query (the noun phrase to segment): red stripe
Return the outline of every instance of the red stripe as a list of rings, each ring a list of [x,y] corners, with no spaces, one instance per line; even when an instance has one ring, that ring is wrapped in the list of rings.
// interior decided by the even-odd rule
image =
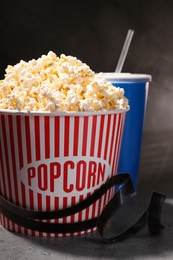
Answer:
[[[73,152],[73,156],[77,156],[78,154],[78,146],[79,132],[79,117],[77,116],[75,117],[74,118],[74,141]]]
[[[30,208],[32,210],[34,210],[34,196],[33,191],[29,189],[29,194]],[[32,230],[31,232],[34,237],[35,235],[35,231]]]
[[[44,119],[44,133],[45,137],[44,135],[45,143],[45,157],[46,159],[50,158],[50,120],[49,116],[45,116]]]
[[[7,227],[7,229],[11,230],[10,225],[10,220],[9,219],[5,217],[7,225],[6,223]],[[12,229],[13,231],[13,228]]]
[[[98,150],[97,157],[100,157],[101,155],[102,142],[103,134],[104,124],[105,116],[103,115],[101,115],[100,126],[99,141],[98,146]]]
[[[20,116],[16,116],[17,129],[17,133],[18,149],[18,153],[19,153],[18,155],[20,167],[21,170],[23,167],[23,154],[22,143],[22,139],[21,124],[21,118]]]
[[[86,152],[87,142],[88,128],[88,117],[84,117],[83,133],[83,138],[82,142],[83,140],[82,145],[82,156],[86,156]]]
[[[8,181],[9,199],[12,203],[12,194],[11,179],[10,173],[9,160],[8,152],[7,147],[7,137],[6,135],[8,130],[9,133],[9,129],[6,129],[5,124],[5,119],[3,114],[2,117],[2,128],[3,132],[4,144],[5,155],[6,161],[7,177]]]
[[[96,129],[97,120],[97,116],[95,116],[97,115],[93,116],[92,125],[92,132],[91,139],[90,152],[90,156],[94,156],[95,147],[95,143]]]
[[[5,228],[7,228],[5,222],[5,216],[3,214],[2,217],[3,222],[2,223]]]
[[[71,206],[75,205],[76,203],[76,198],[77,197],[73,196],[71,198]],[[70,223],[74,223],[75,219],[75,215],[74,214],[70,216]],[[70,233],[70,236],[73,236],[74,234],[75,233]]]
[[[10,114],[8,117],[9,122],[10,134],[10,138],[11,152],[11,156],[13,168],[12,175],[13,173],[14,188],[15,198],[15,202],[14,200],[14,196],[13,199],[13,203],[16,203],[14,204],[19,205],[19,201],[18,186],[17,177],[16,162],[15,155],[14,138],[13,133],[14,131],[13,126],[12,117]],[[21,233],[21,227],[17,225],[16,225],[18,228],[18,232]],[[15,226],[13,222],[12,221],[13,230],[15,230]]]
[[[115,131],[116,117],[116,113],[113,117],[113,126],[111,135],[112,137],[111,138],[111,142],[109,156],[109,166],[111,164],[111,160],[113,147],[113,142],[115,135]]]
[[[9,226],[11,226],[10,230],[11,229],[14,233],[15,231],[15,223],[9,220],[8,219],[9,223]]]
[[[82,211],[80,211],[78,215],[78,220],[81,221],[82,221]],[[83,194],[79,196],[79,202],[83,201],[83,196],[84,198]]]
[[[65,120],[64,124],[65,122],[64,131],[64,156],[68,156],[69,154],[69,132],[70,128],[69,130],[70,124],[70,117],[68,116],[65,117]]]
[[[63,209],[67,208],[67,197],[63,197]],[[63,223],[67,223],[67,217],[64,217],[63,219]],[[62,234],[63,237],[67,236],[65,235],[67,234]]]
[[[55,197],[54,203],[55,209],[55,210],[59,210],[59,197]],[[58,223],[59,222],[58,219],[55,219],[55,223]],[[55,237],[58,237],[58,235],[56,232]]]
[[[85,211],[85,220],[89,220],[89,211],[90,211],[92,206],[90,206],[86,208]],[[87,195],[88,198],[91,194],[91,192],[88,192]],[[87,232],[87,230],[85,230],[85,235]]]
[[[54,128],[55,126],[54,132],[54,136],[55,144],[54,151],[55,157],[59,157],[59,153],[60,147],[59,148],[60,144],[60,119],[57,115],[57,117],[55,117]]]
[[[14,201],[16,205],[19,205],[19,195],[18,188],[17,173],[16,164],[16,160],[15,155],[16,157],[15,151],[14,140],[13,131],[14,133],[12,118],[15,118],[10,115],[8,117],[9,122],[9,126],[10,132],[9,130],[10,135],[10,139],[11,153],[11,157],[13,168],[13,173],[12,171],[14,184],[15,202],[14,200],[14,196],[13,199],[13,203]],[[17,228],[19,233],[21,233],[21,227],[18,225],[16,225]],[[15,230],[15,226],[13,222],[14,231]]]
[[[85,219],[88,220],[89,218],[89,207],[87,207],[86,210]],[[87,195],[87,197],[91,196],[91,192],[88,192]]]
[[[37,197],[38,209],[40,211],[42,211],[42,195],[39,193],[37,193]],[[42,237],[43,236],[43,232],[39,232],[39,236]],[[40,221],[41,221],[41,220],[40,219]]]
[[[13,168],[13,178],[14,182],[15,198],[15,204],[18,205],[19,205],[19,201],[18,188],[17,176],[16,165],[15,155],[14,140],[13,131],[14,133],[13,128],[12,117],[10,114],[8,117],[9,121],[10,135],[11,152],[11,156]]]
[[[34,118],[35,130],[35,149],[36,159],[37,161],[40,160],[41,156],[40,149],[40,123],[39,116],[35,116]]]
[[[3,225],[6,229],[7,227],[5,220],[5,217],[6,216],[2,215],[3,219]]]
[[[93,203],[92,206],[92,219],[95,218],[96,209],[96,205],[97,201]],[[93,191],[96,192],[96,190]]]
[[[107,126],[106,134],[104,150],[104,159],[106,159],[107,155],[108,145],[109,135],[110,129],[110,125],[111,115],[108,115]]]
[[[102,200],[102,199],[101,197],[98,201],[98,216],[100,216],[101,212],[102,208],[101,210]]]
[[[10,223],[9,219],[5,217],[7,224],[7,229],[10,230],[14,231],[13,226],[11,229],[10,227]]]
[[[71,206],[74,206],[76,203],[76,196],[72,196],[71,199]],[[73,223],[75,220],[75,214],[74,214],[72,215],[71,216],[71,221],[69,222]]]
[[[1,137],[0,140],[0,163],[1,167],[2,179],[3,192],[2,196],[3,195],[6,200],[7,198],[7,193],[6,188],[5,177],[4,166],[4,162],[2,156],[2,152]],[[2,194],[2,191],[1,192]]]
[[[63,209],[67,208],[67,197],[63,197]],[[63,219],[63,223],[66,223],[67,219],[67,217],[64,217]]]
[[[46,211],[50,211],[50,196],[46,195]],[[50,237],[50,233],[46,233],[46,236],[49,237]],[[50,219],[48,219],[47,222],[50,223]]]
[[[81,222],[82,220],[82,212],[84,211],[80,211],[78,214],[78,222]],[[80,195],[79,198],[79,202],[78,203],[82,201],[83,201],[83,195]],[[78,234],[81,234],[81,232],[78,232]]]
[[[21,184],[22,198],[22,205],[25,209],[26,207],[26,199],[25,186],[22,182]]]
[[[25,135],[26,139],[26,143],[27,155],[27,162],[28,164],[31,163],[32,159],[31,158],[31,141],[30,137],[31,139],[30,134],[30,118],[31,117],[27,116],[25,118],[25,131],[26,137]]]
[[[0,214],[0,225],[3,226],[4,226],[3,221],[3,214]]]
[[[21,185],[21,189],[22,195],[21,193],[22,197],[22,205],[25,209],[26,207],[26,197],[25,186],[22,182]],[[24,232],[27,236],[28,232],[28,229],[26,228],[24,228]]]

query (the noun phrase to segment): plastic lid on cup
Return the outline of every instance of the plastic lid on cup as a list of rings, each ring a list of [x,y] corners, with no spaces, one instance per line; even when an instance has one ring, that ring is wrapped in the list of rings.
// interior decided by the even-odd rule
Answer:
[[[113,73],[106,72],[102,72],[104,77],[108,80],[113,81],[115,80],[121,82],[150,82],[152,80],[152,76],[147,74],[141,74],[125,73],[119,73],[111,72]]]

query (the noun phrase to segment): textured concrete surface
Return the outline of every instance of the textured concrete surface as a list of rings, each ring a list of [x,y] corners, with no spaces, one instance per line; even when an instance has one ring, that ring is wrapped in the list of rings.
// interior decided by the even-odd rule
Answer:
[[[0,240],[1,260],[8,260],[15,259],[22,260],[26,259],[31,260],[43,260],[50,259],[48,260],[63,259],[169,259],[173,260],[173,248],[172,244],[173,232],[173,227],[167,224],[164,232],[161,236],[157,237],[152,237],[148,235],[147,230],[144,230],[134,237],[129,239],[126,241],[111,245],[107,245],[103,244],[94,237],[90,236],[84,236],[77,238],[70,238],[46,239],[42,239],[22,237],[14,234],[9,233],[1,228],[0,231]]]
[[[162,215],[162,222],[165,226],[165,228],[161,235],[155,237],[150,235],[146,227],[133,237],[118,243],[109,245],[103,243],[97,232],[87,235],[83,235],[78,237],[56,238],[39,238],[22,236],[8,231],[1,227],[0,230],[0,260],[10,260],[14,259],[23,260],[27,259],[30,260],[42,259],[40,260],[71,259],[162,259],[173,260],[173,254],[173,176],[172,172],[173,160],[173,134],[170,132],[164,132],[159,134],[149,135],[144,136],[141,163],[139,179],[138,192],[137,200],[132,201],[127,205],[125,217],[117,219],[115,217],[111,223],[111,232],[115,231],[121,224],[123,225],[131,221],[143,211],[148,204],[149,198],[153,189],[166,194],[167,198],[164,205]],[[117,221],[118,225],[115,222]]]

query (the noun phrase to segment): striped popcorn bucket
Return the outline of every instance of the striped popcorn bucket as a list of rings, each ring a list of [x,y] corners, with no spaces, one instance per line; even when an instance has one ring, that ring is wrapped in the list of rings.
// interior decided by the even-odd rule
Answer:
[[[117,169],[125,117],[127,110],[95,112],[82,112],[42,113],[32,112],[28,113],[12,111],[0,111],[0,192],[3,197],[16,205],[30,210],[49,211],[63,209],[77,204],[92,194],[113,175],[117,174]],[[105,206],[113,196],[114,188],[111,188],[97,201],[87,208],[73,215],[59,219],[47,220],[42,221],[54,223],[71,223],[88,220],[99,216]],[[35,231],[19,226],[1,214],[0,222],[2,226],[9,230],[23,234],[35,236],[40,236],[55,237],[87,233],[95,230],[96,228],[73,233],[46,233]]]

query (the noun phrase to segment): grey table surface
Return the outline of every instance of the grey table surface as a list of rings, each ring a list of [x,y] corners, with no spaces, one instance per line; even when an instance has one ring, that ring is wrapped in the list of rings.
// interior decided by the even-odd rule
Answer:
[[[173,260],[173,173],[173,133],[169,132],[161,132],[163,133],[145,134],[143,140],[141,161],[137,193],[138,195],[136,200],[134,199],[129,203],[128,216],[122,220],[126,224],[124,219],[128,218],[128,222],[134,219],[129,220],[129,216],[135,212],[135,217],[142,212],[148,203],[152,190],[155,190],[164,193],[166,196],[166,200],[163,207],[162,216],[162,222],[165,227],[163,232],[158,236],[151,236],[148,231],[147,226],[135,235],[121,242],[109,245],[103,243],[98,234],[97,231],[90,234],[72,237],[56,238],[42,238],[25,236],[9,232],[2,227],[0,227],[0,260],[8,260],[13,259],[22,260],[26,259],[31,260],[40,259],[44,260],[47,259],[51,260],[60,259],[169,259]],[[111,226],[111,231],[116,228],[116,219],[113,219]]]

